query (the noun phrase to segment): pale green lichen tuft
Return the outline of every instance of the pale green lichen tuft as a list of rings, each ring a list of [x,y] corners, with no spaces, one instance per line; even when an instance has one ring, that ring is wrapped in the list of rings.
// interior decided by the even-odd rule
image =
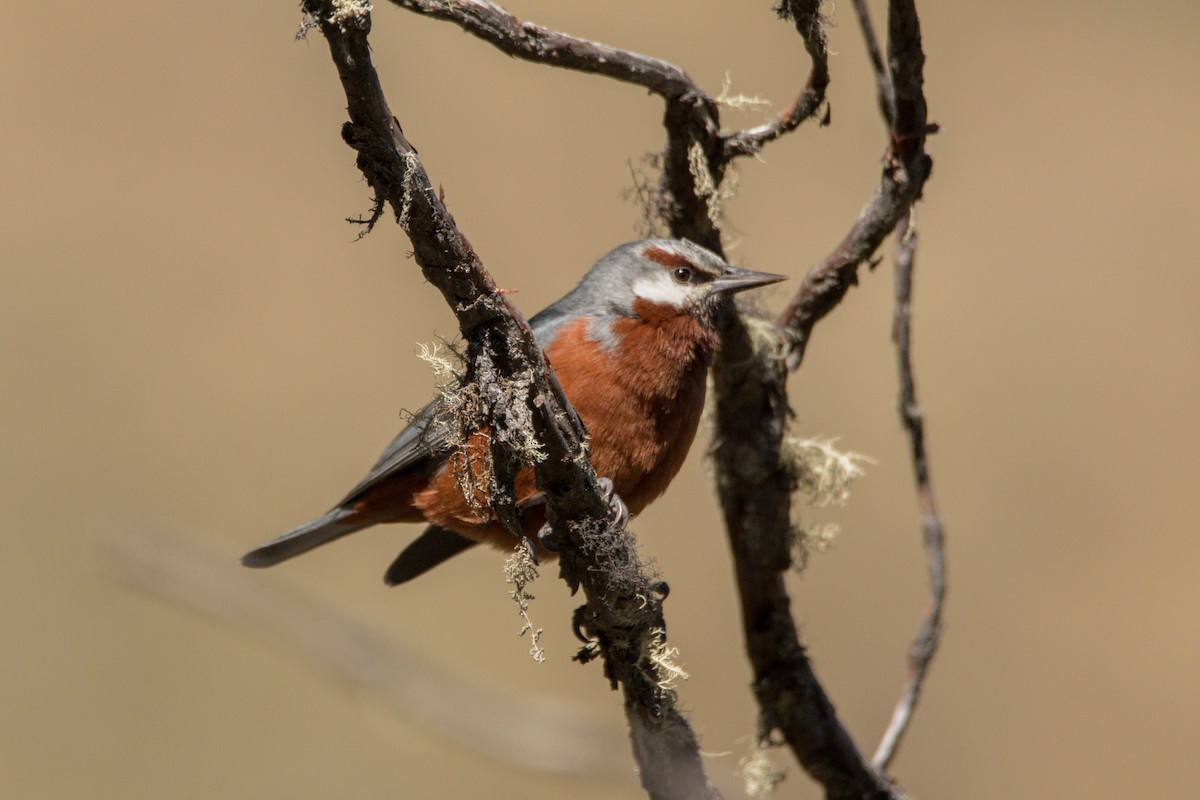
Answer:
[[[473,511],[486,523],[494,518],[491,506],[493,499],[502,496],[489,441],[503,443],[515,453],[518,468],[538,463],[547,456],[534,431],[533,412],[528,397],[534,386],[532,370],[512,379],[498,381],[490,367],[475,380],[467,380],[466,356],[453,344],[444,341],[433,345],[419,344],[417,356],[430,365],[438,382],[434,410],[425,425],[423,440],[429,451],[446,454],[454,472],[457,488]]]
[[[716,184],[710,168],[708,159],[700,142],[693,142],[688,151],[688,159],[689,171],[693,179],[694,189],[697,196],[704,200],[709,221],[717,231],[722,230],[722,223],[724,203],[735,195],[738,183],[736,170],[730,168],[726,168],[725,181],[720,185]]]
[[[773,794],[777,785],[785,779],[786,773],[775,766],[771,761],[767,753],[769,745],[756,738],[753,743],[750,754],[741,760],[740,765],[746,795],[753,798],[759,798],[768,797]]]
[[[504,564],[505,582],[515,587],[509,593],[510,598],[515,602],[524,625],[518,632],[518,637],[530,633],[531,647],[529,652],[535,662],[542,663],[546,660],[545,650],[540,645],[543,629],[534,627],[529,614],[529,601],[536,598],[526,590],[538,576],[538,571],[533,559],[532,546],[528,540],[522,539]]]
[[[658,688],[664,691],[674,691],[678,680],[687,680],[689,676],[685,669],[675,661],[679,654],[679,649],[667,644],[665,630],[657,628],[651,631],[651,638],[648,655]]]
[[[504,424],[496,429],[498,439],[506,443],[516,452],[521,463],[527,465],[539,463],[546,458],[545,450],[535,433],[533,404],[528,400],[534,391],[535,383],[533,371],[529,370],[503,384]]]
[[[781,457],[790,472],[795,489],[805,496],[808,505],[814,508],[845,504],[849,500],[851,484],[865,473],[862,465],[875,462],[859,453],[838,450],[835,446],[836,439],[806,438],[788,435],[783,440]],[[810,554],[827,552],[840,530],[836,523],[806,523],[796,516],[791,526],[792,563],[795,570],[803,570]]]
[[[398,224],[407,232],[410,228],[410,221],[414,183],[413,177],[420,166],[419,160],[415,152],[409,151],[404,153],[405,170],[402,176],[402,191],[401,208],[398,218]]]
[[[721,93],[713,100],[720,106],[739,111],[768,108],[772,105],[769,99],[755,95],[731,94],[732,82],[732,77],[730,73],[726,72],[723,79]]]
[[[755,357],[770,364],[778,364],[786,358],[789,348],[789,341],[787,332],[771,318],[763,313],[747,313],[751,309],[744,305],[740,307],[743,312],[741,316]],[[751,302],[748,298],[747,303]]]
[[[639,238],[662,238],[671,235],[664,222],[667,210],[667,201],[661,184],[662,156],[658,153],[649,153],[642,157],[639,165],[629,160],[628,165],[633,185],[622,191],[622,198],[637,204],[639,211],[639,218],[635,225],[635,230]]]
[[[854,452],[837,450],[834,446],[836,439],[805,438],[786,436],[783,442],[783,460],[790,468],[798,491],[805,495],[809,505],[819,508],[834,505],[844,505],[849,498],[851,483],[865,473],[862,464],[874,463],[870,458]]]
[[[463,362],[461,353],[457,351],[453,345],[445,342],[435,343],[430,344],[418,343],[417,357],[426,362],[430,367],[434,374],[440,392],[444,398],[448,387],[455,386],[460,382],[463,374]]]
[[[346,33],[354,29],[366,29],[369,25],[369,16],[373,9],[371,3],[366,0],[333,0],[331,12],[328,19],[330,23],[335,24],[342,33]]]
[[[809,555],[813,553],[822,554],[831,549],[835,538],[840,534],[840,526],[835,522],[815,523],[805,523],[799,520],[793,520],[790,531],[791,559],[793,568],[797,571],[801,571],[806,567]]]

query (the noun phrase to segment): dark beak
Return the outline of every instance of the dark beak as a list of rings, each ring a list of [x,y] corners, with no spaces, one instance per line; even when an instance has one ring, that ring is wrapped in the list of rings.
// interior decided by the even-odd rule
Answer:
[[[734,293],[786,280],[789,276],[763,272],[756,272],[731,266],[727,266],[723,274],[713,280],[710,284],[712,293]]]

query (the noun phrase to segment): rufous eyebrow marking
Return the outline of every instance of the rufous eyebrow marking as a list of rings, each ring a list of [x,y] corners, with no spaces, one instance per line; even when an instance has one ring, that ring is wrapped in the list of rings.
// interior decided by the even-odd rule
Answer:
[[[668,270],[683,267],[695,269],[696,265],[687,257],[683,255],[658,246],[647,246],[642,253],[643,257],[661,265]]]

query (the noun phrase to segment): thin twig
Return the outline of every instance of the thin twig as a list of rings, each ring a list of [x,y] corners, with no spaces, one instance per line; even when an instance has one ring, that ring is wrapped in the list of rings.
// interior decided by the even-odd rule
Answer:
[[[913,274],[918,237],[912,213],[899,224],[895,269],[896,285],[893,338],[896,347],[900,384],[898,411],[909,439],[920,515],[923,543],[926,554],[930,597],[928,610],[908,655],[908,680],[873,759],[874,766],[881,771],[886,770],[895,755],[915,709],[929,666],[939,644],[946,588],[943,526],[939,515],[930,477],[924,438],[923,414],[917,402],[911,355],[911,306]]]
[[[876,80],[877,98],[880,111],[889,128],[895,116],[894,107],[894,94],[890,76],[884,62],[872,22],[866,0],[852,0]]]
[[[680,68],[662,60],[555,31],[531,22],[524,22],[490,0],[390,0],[395,4],[426,16],[450,21],[508,54],[528,61],[600,75],[638,85],[662,97],[666,104],[664,122],[668,138],[663,156],[662,192],[665,220],[675,236],[689,239],[722,254],[721,235],[710,206],[714,194],[705,186],[720,186],[728,164],[735,157],[756,154],[766,144],[794,130],[822,107],[829,78],[827,50],[822,18],[819,13],[820,0],[784,0],[778,9],[781,16],[792,20],[801,35],[813,64],[807,82],[799,95],[770,122],[744,130],[721,133],[718,103]]]
[[[780,4],[777,10],[781,17],[792,21],[803,41],[811,62],[811,69],[802,91],[792,102],[767,123],[724,135],[724,152],[726,159],[758,153],[766,143],[794,130],[817,112],[825,101],[825,92],[829,81],[827,41],[820,11],[821,0],[789,0]]]
[[[889,5],[888,68],[894,98],[892,119],[888,123],[889,140],[879,186],[841,243],[820,263],[809,270],[797,292],[779,318],[779,323],[790,335],[790,349],[786,358],[789,369],[796,370],[801,363],[815,324],[834,308],[857,282],[859,266],[867,262],[920,196],[932,168],[932,161],[924,150],[925,137],[936,129],[928,124],[923,88],[924,55],[914,0],[892,0]]]
[[[572,36],[529,22],[522,22],[504,8],[487,0],[390,0],[394,4],[427,16],[455,23],[465,31],[488,42],[509,55],[529,61],[600,75],[641,86],[665,98],[678,98],[701,90],[680,68],[667,62],[604,44]]]

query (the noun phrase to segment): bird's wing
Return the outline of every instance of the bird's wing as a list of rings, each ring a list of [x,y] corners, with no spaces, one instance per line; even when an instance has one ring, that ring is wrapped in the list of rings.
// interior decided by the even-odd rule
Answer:
[[[444,425],[432,424],[439,407],[439,401],[435,399],[415,414],[410,423],[392,440],[369,472],[339,503],[339,507],[346,506],[358,499],[367,491],[391,476],[414,469],[432,468],[448,446],[449,431]],[[531,318],[530,324],[538,343],[543,349],[548,346],[564,323],[575,315],[552,306]]]
[[[439,402],[435,399],[415,414],[410,422],[392,441],[385,449],[369,472],[345,497],[338,505],[345,506],[358,499],[364,493],[391,476],[414,469],[431,468],[436,462],[436,457],[445,449],[449,436],[449,431],[443,425],[431,424],[438,411]]]

